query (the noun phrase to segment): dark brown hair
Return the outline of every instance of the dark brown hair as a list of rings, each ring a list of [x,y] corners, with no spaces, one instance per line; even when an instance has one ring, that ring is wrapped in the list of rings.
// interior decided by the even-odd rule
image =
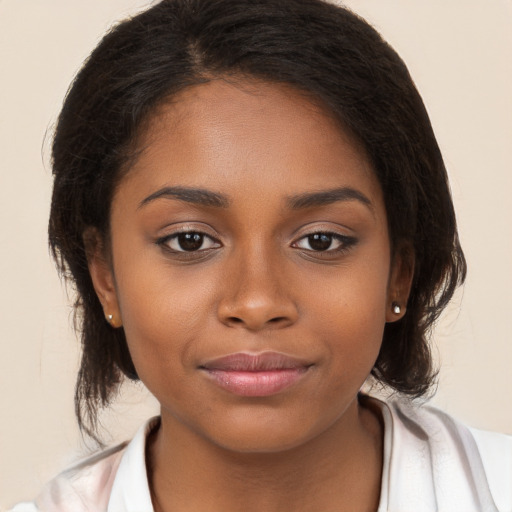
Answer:
[[[321,0],[164,0],[142,13],[117,25],[106,35],[87,60],[69,90],[56,127],[53,146],[54,187],[49,226],[49,242],[60,271],[76,288],[77,327],[81,335],[83,351],[75,398],[77,416],[81,429],[94,437],[98,407],[107,405],[125,376],[137,380],[137,373],[129,354],[123,329],[112,329],[105,320],[88,271],[83,235],[87,227],[95,227],[108,241],[110,204],[115,186],[126,171],[141,127],[158,105],[186,87],[209,80],[213,76],[252,77],[272,83],[287,83],[319,99],[364,146],[383,189],[392,246],[407,240],[415,254],[414,279],[404,319],[386,325],[381,351],[372,372],[376,379],[402,393],[417,397],[426,393],[435,377],[428,339],[430,328],[465,276],[466,266],[457,235],[455,217],[444,165],[426,110],[403,61],[369,24],[350,11]]]

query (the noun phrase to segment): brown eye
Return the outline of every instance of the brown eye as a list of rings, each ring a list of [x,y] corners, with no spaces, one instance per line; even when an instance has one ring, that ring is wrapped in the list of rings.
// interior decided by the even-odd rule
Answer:
[[[323,251],[328,250],[331,246],[334,237],[330,234],[320,233],[316,233],[307,237],[309,245],[312,250],[319,251]]]
[[[181,232],[159,241],[159,243],[163,243],[176,252],[192,252],[210,249],[219,245],[214,240],[204,233],[196,232]]]
[[[324,233],[318,232],[306,236],[298,241],[296,245],[300,248],[305,249],[311,251],[320,252],[335,249],[342,245],[341,239],[339,240],[340,236],[336,236],[331,233]]]
[[[322,232],[316,232],[305,236],[299,240],[293,245],[296,247],[311,252],[325,252],[330,254],[339,253],[347,250],[357,242],[356,238],[336,233]]]
[[[185,251],[195,251],[200,249],[203,244],[204,236],[199,233],[183,233],[176,237],[177,242],[180,248]]]

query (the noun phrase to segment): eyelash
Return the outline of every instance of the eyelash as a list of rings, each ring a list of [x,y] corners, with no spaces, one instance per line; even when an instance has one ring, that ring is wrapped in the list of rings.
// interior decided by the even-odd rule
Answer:
[[[325,231],[314,231],[316,232],[309,233],[303,236],[296,242],[292,245],[297,245],[298,242],[309,239],[316,236],[324,236],[330,238],[330,246],[335,241],[339,242],[339,246],[333,249],[319,250],[309,249],[303,248],[303,250],[316,255],[338,255],[346,252],[357,243],[357,239],[354,237],[338,234],[340,233]]]
[[[156,240],[156,244],[172,254],[184,258],[196,258],[210,252],[210,250],[221,246],[220,242],[208,234],[198,230],[188,229],[184,230],[181,230],[172,234],[161,237]],[[211,240],[216,247],[209,247],[205,249],[200,249],[188,251],[184,250],[173,249],[169,244],[173,241],[177,241],[180,236],[186,236],[188,235],[199,235],[201,238],[201,246],[204,245],[204,241],[207,239]]]
[[[213,237],[208,234],[198,230],[192,230],[191,229],[176,232],[172,234],[161,237],[156,240],[156,244],[174,255],[186,258],[197,258],[209,254],[211,250],[220,247],[221,243]],[[304,235],[291,245],[293,247],[301,249],[306,253],[318,255],[336,255],[345,253],[358,242],[357,238],[337,233],[326,231],[316,231]],[[170,243],[178,240],[178,236],[197,235],[201,237],[201,246],[204,245],[205,240],[208,239],[213,242],[213,246],[203,249],[190,250],[190,251],[171,248]],[[319,235],[330,238],[330,246],[334,241],[338,241],[340,245],[334,249],[318,250],[297,247],[297,243]]]

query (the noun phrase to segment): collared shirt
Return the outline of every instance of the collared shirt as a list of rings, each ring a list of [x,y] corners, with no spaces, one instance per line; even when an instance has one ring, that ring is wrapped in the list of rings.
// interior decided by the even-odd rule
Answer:
[[[384,402],[370,397],[370,402],[380,409],[384,424],[384,440],[383,467],[380,502],[377,512],[512,512],[512,436],[481,431],[466,427],[438,409],[426,406],[417,407],[406,401]],[[11,512],[153,512],[145,461],[146,438],[160,418],[152,418],[137,433],[129,444],[124,444],[95,456],[66,471],[50,482],[34,502],[18,504]]]

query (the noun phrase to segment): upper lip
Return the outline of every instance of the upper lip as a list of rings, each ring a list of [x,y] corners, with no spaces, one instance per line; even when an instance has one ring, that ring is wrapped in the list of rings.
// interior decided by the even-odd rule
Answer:
[[[255,354],[242,352],[236,353],[210,360],[200,365],[200,368],[209,370],[230,371],[243,371],[250,372],[280,370],[306,368],[312,365],[312,364],[298,358],[277,352],[268,351]]]

